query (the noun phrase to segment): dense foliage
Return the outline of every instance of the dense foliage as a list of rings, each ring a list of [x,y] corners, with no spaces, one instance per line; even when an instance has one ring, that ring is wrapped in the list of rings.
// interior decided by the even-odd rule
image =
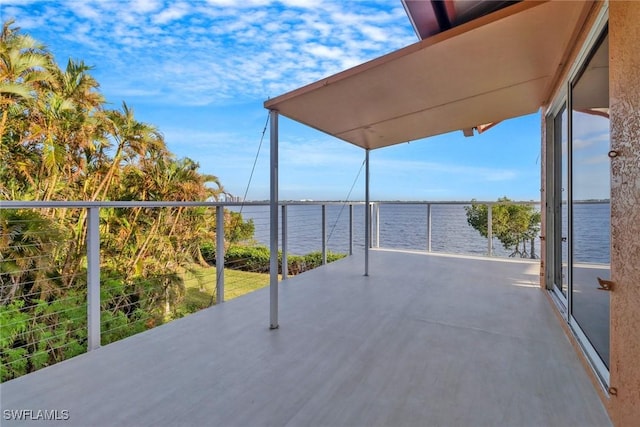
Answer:
[[[119,110],[109,108],[89,67],[81,61],[69,60],[64,68],[60,68],[46,47],[20,31],[11,21],[2,26],[0,39],[0,200],[54,201],[59,200],[93,201],[122,200],[164,201],[195,201],[216,200],[224,191],[216,177],[200,173],[198,164],[189,158],[177,159],[167,148],[162,134],[153,126],[136,120],[133,109],[124,102]],[[86,253],[87,209],[0,210],[0,380],[6,380],[74,355],[86,350]],[[200,249],[204,242],[215,241],[215,210],[206,208],[139,208],[101,208],[100,213],[101,245],[102,341],[109,342],[132,334],[170,318],[184,296],[184,274],[206,264]],[[227,242],[251,238],[254,226],[235,213],[225,212]]]
[[[541,215],[532,205],[515,204],[509,199],[504,197],[498,199],[498,203],[492,205],[492,234],[499,239],[505,249],[512,251],[511,257],[518,256],[524,258],[536,256],[533,250],[533,242],[540,230]],[[488,237],[488,205],[473,202],[471,206],[465,207],[468,224],[478,231],[484,237]],[[529,251],[527,245],[531,248]]]

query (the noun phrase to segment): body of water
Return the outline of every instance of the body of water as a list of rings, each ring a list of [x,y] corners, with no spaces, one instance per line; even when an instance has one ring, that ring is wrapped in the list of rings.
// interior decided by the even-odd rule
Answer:
[[[465,205],[431,204],[431,251],[464,254],[487,255],[489,242],[467,223]],[[380,237],[379,246],[385,248],[426,250],[428,246],[427,219],[427,204],[398,204],[386,203],[379,206]],[[574,257],[577,262],[609,263],[609,203],[582,203],[574,205]],[[320,205],[291,205],[287,207],[288,253],[301,254],[322,250],[322,211]],[[349,252],[349,207],[344,205],[326,205],[328,249],[335,252]],[[255,238],[260,244],[269,245],[269,206],[245,206],[242,210],[243,218],[255,220]],[[364,205],[353,205],[354,250],[364,248]],[[513,251],[504,249],[499,239],[493,238],[494,256],[508,257]],[[540,238],[535,238],[533,250],[536,257],[540,256]],[[526,250],[530,254],[532,248],[528,244]]]

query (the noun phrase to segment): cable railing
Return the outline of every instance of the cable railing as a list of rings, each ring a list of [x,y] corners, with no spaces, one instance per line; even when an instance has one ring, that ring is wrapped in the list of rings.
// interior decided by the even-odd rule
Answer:
[[[0,377],[5,381],[244,294],[268,285],[270,258],[268,247],[271,221],[268,202],[33,202],[1,201],[0,207]],[[365,246],[365,210],[371,215],[368,246],[415,250],[507,256],[505,251],[496,250],[490,226],[485,239],[467,224],[464,207],[471,202],[374,202],[367,210],[363,202],[281,202],[279,208],[279,274],[281,280],[362,250]],[[530,253],[540,254],[536,246]]]
[[[370,208],[371,214],[371,238],[370,247],[418,250],[456,254],[537,259],[540,255],[539,222],[533,218],[526,241],[511,242],[513,246],[505,247],[500,239],[507,240],[504,235],[504,227],[495,230],[506,218],[493,218],[492,213],[498,207],[526,206],[531,208],[531,212],[540,212],[540,202],[500,201],[447,201],[417,202],[387,201],[373,203]],[[484,207],[484,211],[479,211],[484,217],[482,232],[471,225],[467,211],[474,206]],[[518,236],[518,232],[514,228],[508,237]],[[506,219],[513,220],[510,216]]]

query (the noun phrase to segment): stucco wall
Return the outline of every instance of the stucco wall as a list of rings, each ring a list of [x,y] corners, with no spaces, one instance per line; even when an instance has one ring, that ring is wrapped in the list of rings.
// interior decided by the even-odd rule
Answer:
[[[616,426],[640,426],[640,24],[640,2],[611,1],[609,6],[610,62],[610,92],[611,148],[619,153],[611,162],[611,225],[612,229],[611,276],[617,287],[611,295],[611,386],[617,389],[617,395],[611,398],[611,416]]]

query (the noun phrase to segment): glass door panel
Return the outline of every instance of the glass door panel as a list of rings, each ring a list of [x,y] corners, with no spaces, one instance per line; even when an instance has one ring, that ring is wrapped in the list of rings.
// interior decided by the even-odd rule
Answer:
[[[609,293],[599,289],[599,279],[609,280],[610,274],[610,162],[607,154],[610,150],[609,131],[608,56],[608,38],[605,34],[599,42],[585,67],[572,86],[571,93],[572,118],[571,165],[571,234],[570,239],[572,254],[571,289],[571,314],[590,343],[608,368],[609,364]]]

